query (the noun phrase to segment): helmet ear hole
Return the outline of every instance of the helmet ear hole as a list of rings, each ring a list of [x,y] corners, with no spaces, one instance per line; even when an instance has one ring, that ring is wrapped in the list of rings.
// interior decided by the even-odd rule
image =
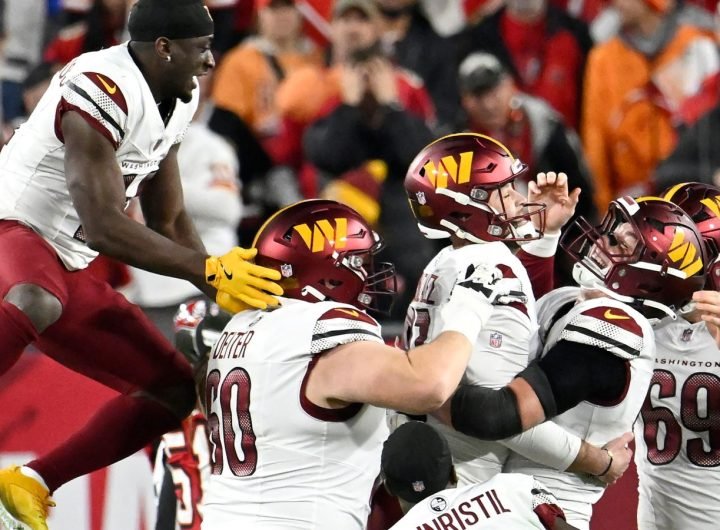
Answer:
[[[450,219],[455,219],[461,221],[466,221],[470,216],[469,214],[457,211],[454,211],[449,214]]]

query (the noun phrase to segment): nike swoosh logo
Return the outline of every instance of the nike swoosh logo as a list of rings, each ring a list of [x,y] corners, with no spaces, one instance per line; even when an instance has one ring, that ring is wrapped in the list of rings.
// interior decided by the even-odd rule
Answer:
[[[225,270],[224,266],[221,265],[221,268],[223,272],[228,280],[232,280],[233,276],[233,273],[229,273]]]
[[[101,76],[96,74],[96,76],[101,83],[104,87],[109,95],[114,95],[117,91],[117,87],[116,85],[110,86],[106,80],[102,77]]]
[[[354,310],[350,310],[339,308],[336,309],[339,311],[348,314],[354,317],[359,317],[359,313],[358,312]]]
[[[607,309],[604,314],[604,318],[610,320],[629,320],[630,318],[629,316],[621,315],[616,314],[612,313],[610,309]]]

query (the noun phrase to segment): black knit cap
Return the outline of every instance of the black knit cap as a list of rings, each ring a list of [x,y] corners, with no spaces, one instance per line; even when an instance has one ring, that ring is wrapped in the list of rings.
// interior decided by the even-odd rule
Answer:
[[[154,42],[157,38],[164,37],[172,40],[193,38],[212,35],[214,31],[213,21],[207,8],[201,0],[139,0],[132,9],[129,17],[128,28],[131,40],[135,41]]]
[[[408,502],[417,503],[427,497],[447,488],[452,473],[452,459],[448,444],[444,437],[432,427],[424,422],[411,421],[402,425],[389,436],[384,445],[381,458],[381,464],[386,486],[391,493]]]

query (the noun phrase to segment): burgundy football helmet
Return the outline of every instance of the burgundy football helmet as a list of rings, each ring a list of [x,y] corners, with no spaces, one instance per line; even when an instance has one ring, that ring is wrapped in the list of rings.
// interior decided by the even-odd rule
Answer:
[[[473,133],[459,133],[443,137],[426,146],[416,157],[410,166],[404,182],[411,208],[424,235],[431,239],[447,238],[453,235],[476,243],[484,241],[521,241],[541,238],[543,234],[546,205],[538,203],[526,203],[521,206],[521,214],[509,217],[506,210],[507,205],[500,196],[503,211],[497,211],[488,204],[491,193],[512,182],[527,171],[527,165],[515,158],[505,146],[490,137]],[[529,222],[534,215],[538,229],[522,230],[520,226],[533,227]]]
[[[282,273],[281,283],[288,298],[315,302],[325,300],[330,300],[384,312],[389,311],[396,288],[395,268],[391,263],[374,263],[374,257],[382,247],[382,241],[360,214],[349,207],[335,201],[318,199],[299,202],[281,210],[268,219],[257,233],[253,245],[258,251],[255,262],[260,265],[278,270]]]
[[[573,276],[579,285],[604,291],[610,296],[634,305],[645,312],[654,309],[671,315],[689,302],[694,291],[701,289],[705,282],[705,267],[707,255],[700,232],[687,214],[675,204],[657,197],[645,197],[639,198],[623,197],[611,202],[607,213],[599,226],[593,228],[582,216],[573,223],[562,238],[560,244],[575,262]],[[652,317],[657,313],[650,311]]]
[[[720,290],[720,188],[709,184],[697,183],[683,183],[671,187],[664,191],[661,196],[679,206],[690,216],[697,226],[704,239],[709,259],[707,274],[707,287],[713,290]]]

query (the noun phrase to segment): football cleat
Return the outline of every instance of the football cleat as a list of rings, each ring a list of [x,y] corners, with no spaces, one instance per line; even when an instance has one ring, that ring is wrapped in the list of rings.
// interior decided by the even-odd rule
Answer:
[[[49,491],[36,480],[23,474],[17,465],[0,471],[0,522],[9,530],[48,530],[47,519],[49,507],[55,506],[54,501],[50,498]]]

